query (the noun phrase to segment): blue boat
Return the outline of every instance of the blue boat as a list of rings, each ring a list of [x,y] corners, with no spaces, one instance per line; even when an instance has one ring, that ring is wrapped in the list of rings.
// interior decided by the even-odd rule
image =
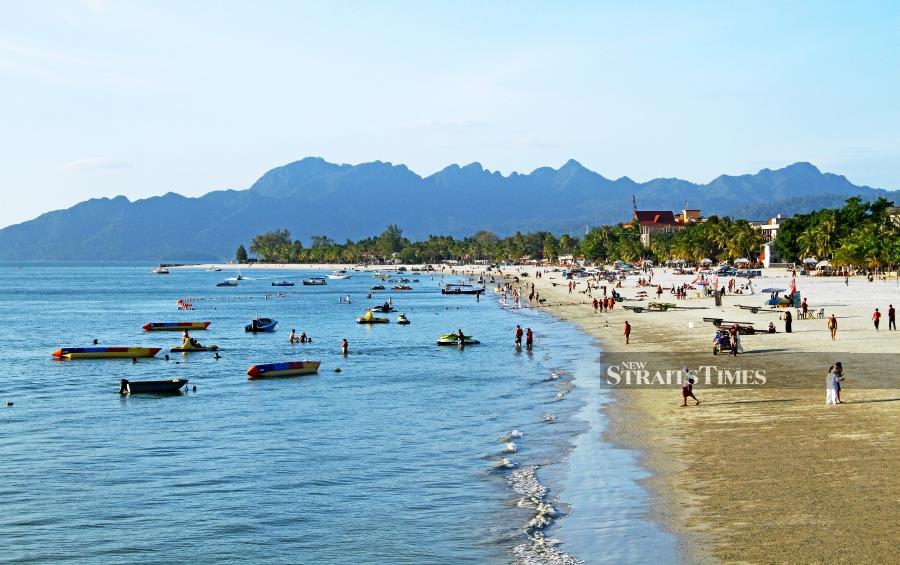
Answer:
[[[269,332],[274,331],[278,321],[267,318],[256,318],[249,324],[245,326],[245,331],[254,333]]]

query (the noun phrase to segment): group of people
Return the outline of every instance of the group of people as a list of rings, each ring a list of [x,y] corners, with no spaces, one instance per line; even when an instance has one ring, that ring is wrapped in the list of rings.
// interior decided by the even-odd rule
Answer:
[[[888,329],[892,331],[896,329],[896,311],[892,304],[890,304],[887,312],[888,316]],[[879,331],[880,321],[882,315],[878,308],[875,308],[872,317],[875,332]]]
[[[312,342],[312,338],[306,335],[303,331],[300,336],[297,336],[295,329],[292,329],[289,336],[289,343],[293,344],[298,343],[303,343]]]
[[[612,297],[604,297],[599,299],[595,297],[592,301],[592,305],[595,313],[605,313],[613,310],[615,303],[615,299]]]
[[[526,349],[532,349],[534,336],[532,329],[529,326],[524,332],[520,325],[517,324],[515,334],[515,348],[521,348],[522,344],[522,340],[523,334],[525,337],[526,345]]]

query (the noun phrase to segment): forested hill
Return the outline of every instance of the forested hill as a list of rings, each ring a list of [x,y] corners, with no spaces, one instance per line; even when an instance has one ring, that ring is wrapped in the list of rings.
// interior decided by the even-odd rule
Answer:
[[[172,193],[132,202],[124,197],[95,199],[0,230],[0,260],[218,260],[232,257],[237,246],[270,229],[286,228],[303,242],[315,235],[326,235],[336,240],[358,239],[380,233],[387,224],[398,224],[413,241],[434,234],[462,236],[486,229],[503,236],[518,231],[542,230],[583,234],[587,227],[630,220],[633,195],[640,208],[681,210],[685,205],[702,209],[704,214],[736,215],[754,220],[778,213],[785,215],[841,204],[849,195],[895,199],[892,192],[855,185],[842,176],[821,172],[810,163],[798,163],[779,169],[738,176],[723,175],[704,185],[672,178],[637,183],[626,177],[610,180],[572,160],[557,169],[542,166],[528,174],[503,175],[485,169],[479,164],[453,165],[425,178],[403,166],[379,161],[354,165],[337,165],[318,158],[307,158],[270,170],[247,190],[215,191],[194,199]]]

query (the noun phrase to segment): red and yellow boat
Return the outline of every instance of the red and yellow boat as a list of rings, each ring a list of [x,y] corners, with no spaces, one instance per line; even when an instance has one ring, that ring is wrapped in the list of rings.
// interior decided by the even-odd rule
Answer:
[[[146,331],[174,331],[197,330],[205,330],[212,323],[208,321],[203,322],[153,322],[145,324],[142,328]]]
[[[162,348],[133,347],[88,347],[86,348],[60,348],[53,352],[52,356],[58,359],[64,360],[85,359],[130,358],[139,358],[154,357]]]
[[[305,375],[317,373],[321,362],[304,360],[305,361],[293,361],[278,363],[254,365],[247,370],[248,378],[252,380],[261,378],[272,377],[281,377]]]

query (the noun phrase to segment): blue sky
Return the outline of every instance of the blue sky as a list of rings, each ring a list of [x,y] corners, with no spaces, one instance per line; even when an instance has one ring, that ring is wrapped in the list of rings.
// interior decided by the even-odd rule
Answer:
[[[679,177],[705,183],[721,173],[740,174],[806,160],[860,184],[900,190],[900,3],[750,2],[277,2],[51,1],[0,3],[0,189],[8,204],[0,209],[0,227],[93,197],[123,194],[133,199],[173,191],[192,196],[223,188],[244,188],[273,166],[314,154],[339,163],[381,160],[403,163],[424,176],[449,164],[477,161],[493,171],[525,171],[574,159],[610,178]]]

